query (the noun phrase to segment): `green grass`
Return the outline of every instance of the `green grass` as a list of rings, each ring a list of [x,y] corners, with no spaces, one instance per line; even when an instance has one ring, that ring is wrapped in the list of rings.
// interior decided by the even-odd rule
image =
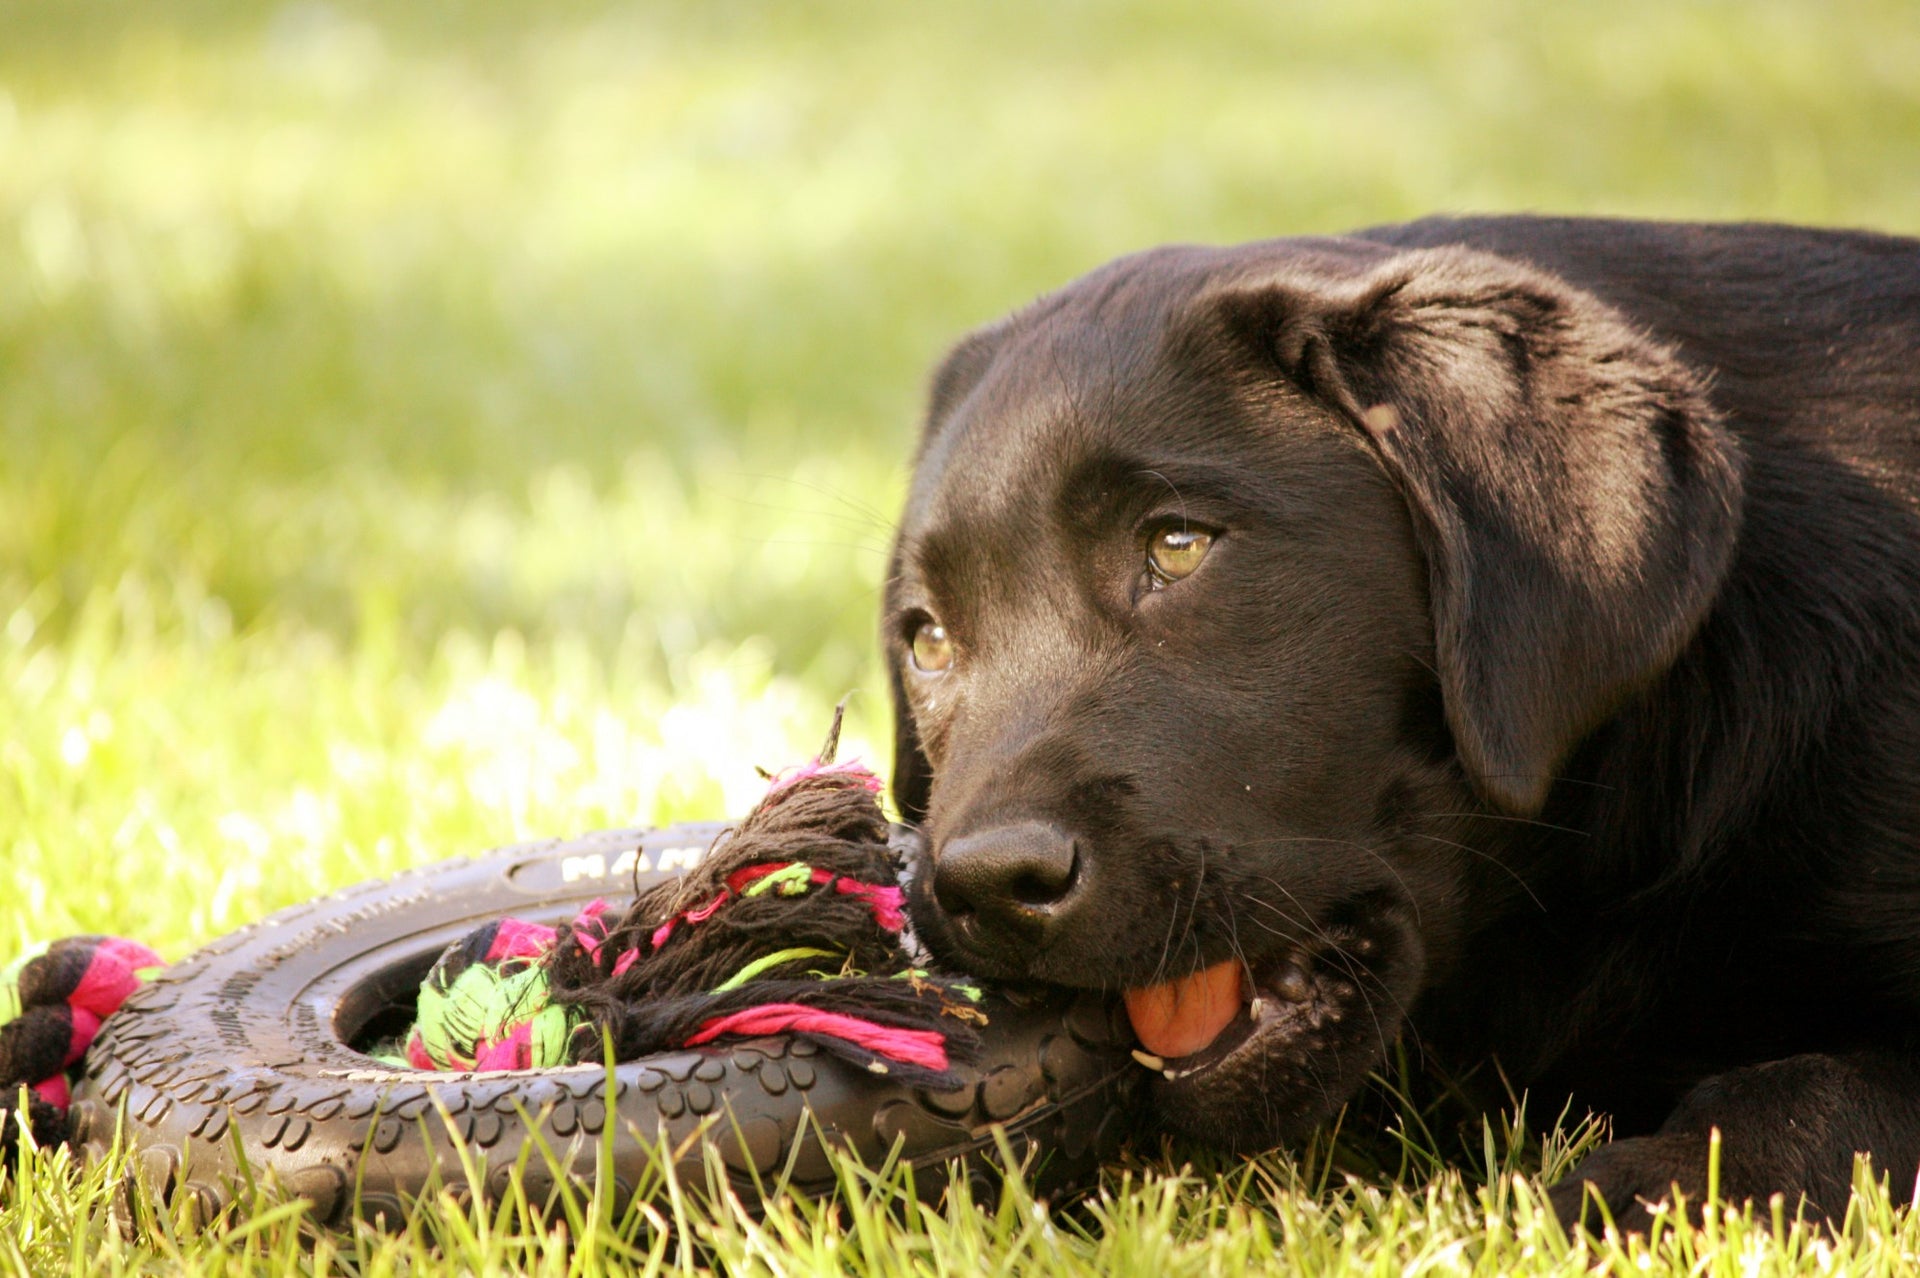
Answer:
[[[1403,4],[997,4],[393,6],[0,2],[0,949],[80,929],[128,932],[175,954],[273,908],[352,880],[533,834],[742,811],[758,788],[753,768],[800,758],[849,689],[855,748],[885,760],[885,709],[872,638],[875,597],[925,370],[951,337],[1115,254],[1166,240],[1227,241],[1470,208],[1778,218],[1920,231],[1920,19],[1906,0],[1827,3]],[[159,1226],[115,1235],[103,1178],[37,1159],[0,1202],[0,1257],[33,1270],[613,1270],[685,1263],[777,1272],[1231,1272],[1243,1267],[1538,1272],[1586,1266],[1724,1272],[1905,1267],[1920,1250],[1914,1227],[1871,1195],[1836,1240],[1732,1221],[1628,1250],[1571,1250],[1537,1215],[1538,1148],[1517,1164],[1505,1152],[1329,1180],[1284,1156],[1183,1174],[1178,1158],[1144,1155],[1089,1206],[1052,1220],[1024,1198],[889,1213],[884,1182],[844,1221],[792,1204],[761,1227],[735,1214],[563,1247],[554,1235],[439,1213],[400,1240],[298,1244],[296,1221],[270,1211],[196,1237]]]
[[[1323,1139],[1297,1157],[1271,1156],[1194,1167],[1138,1157],[1109,1170],[1098,1189],[1072,1204],[1038,1202],[1017,1177],[984,1196],[962,1182],[935,1205],[917,1202],[910,1170],[839,1162],[840,1190],[831,1203],[775,1196],[763,1212],[712,1189],[726,1174],[717,1153],[708,1153],[706,1187],[677,1185],[621,1210],[591,1189],[569,1192],[544,1216],[532,1212],[516,1178],[505,1201],[491,1208],[431,1186],[399,1229],[314,1232],[303,1225],[304,1203],[259,1192],[212,1222],[135,1201],[118,1217],[108,1208],[127,1169],[115,1159],[76,1169],[63,1151],[28,1159],[0,1211],[0,1263],[22,1273],[601,1274],[927,1274],[1142,1275],[1203,1278],[1249,1272],[1490,1275],[1576,1273],[1726,1275],[1911,1272],[1920,1249],[1920,1217],[1892,1208],[1885,1185],[1862,1166],[1849,1212],[1832,1229],[1809,1228],[1776,1199],[1757,1208],[1663,1206],[1643,1231],[1570,1236],[1556,1224],[1540,1192],[1540,1171],[1558,1174],[1581,1152],[1582,1140],[1550,1140],[1543,1151],[1512,1128],[1485,1129],[1483,1155],[1443,1169],[1420,1149],[1393,1176],[1340,1174]]]

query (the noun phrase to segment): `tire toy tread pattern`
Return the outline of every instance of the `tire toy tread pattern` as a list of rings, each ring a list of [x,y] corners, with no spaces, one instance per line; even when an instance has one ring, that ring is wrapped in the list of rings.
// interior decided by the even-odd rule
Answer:
[[[173,1202],[186,1195],[200,1220],[212,1219],[234,1196],[243,1151],[248,1172],[309,1200],[316,1223],[341,1225],[357,1204],[361,1218],[401,1221],[404,1202],[437,1176],[457,1191],[497,1197],[536,1136],[570,1177],[591,1183],[602,1139],[612,1139],[616,1202],[657,1179],[656,1150],[676,1150],[683,1185],[705,1185],[702,1127],[743,1198],[782,1174],[799,1193],[827,1193],[834,1183],[823,1140],[876,1163],[897,1147],[924,1195],[944,1187],[948,1160],[960,1159],[969,1176],[989,1176],[998,1132],[1017,1155],[1034,1154],[1032,1176],[1043,1193],[1071,1188],[1091,1174],[1124,1136],[1125,1100],[1140,1072],[1127,1058],[1132,1039],[1112,1002],[1091,995],[990,993],[985,1057],[955,1092],[932,1094],[857,1069],[802,1039],[770,1038],[671,1053],[618,1065],[484,1073],[434,1073],[390,1068],[349,1046],[376,1015],[408,1000],[439,950],[482,922],[507,913],[556,922],[597,896],[623,896],[691,867],[723,826],[697,823],[658,830],[615,830],[515,846],[403,872],[286,909],[210,943],[134,993],[96,1039],[71,1112],[76,1142],[91,1157],[106,1152],[121,1121],[144,1192]],[[536,1200],[553,1188],[546,1159],[526,1159],[523,1186]]]

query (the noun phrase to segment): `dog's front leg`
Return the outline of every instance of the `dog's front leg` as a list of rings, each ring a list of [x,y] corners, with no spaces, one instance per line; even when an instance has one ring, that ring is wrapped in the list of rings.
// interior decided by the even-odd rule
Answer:
[[[1903,1203],[1912,1199],[1920,1160],[1920,1058],[1889,1053],[1864,1053],[1841,1056],[1808,1054],[1734,1070],[1708,1078],[1687,1094],[1657,1133],[1605,1144],[1548,1193],[1563,1224],[1597,1223],[1593,1194],[1603,1198],[1617,1223],[1632,1229],[1648,1222],[1648,1205],[1670,1197],[1675,1186],[1697,1207],[1707,1190],[1710,1132],[1721,1131],[1719,1190],[1722,1201],[1766,1200],[1775,1193],[1785,1194],[1789,1215],[1803,1196],[1809,1213],[1839,1220],[1847,1207],[1856,1153],[1870,1154],[1877,1170],[1890,1174],[1892,1193]]]

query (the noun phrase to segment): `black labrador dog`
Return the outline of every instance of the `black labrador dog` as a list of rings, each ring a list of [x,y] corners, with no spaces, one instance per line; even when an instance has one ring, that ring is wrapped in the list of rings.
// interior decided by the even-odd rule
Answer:
[[[1843,1211],[1855,1151],[1868,1151],[1906,1198],[1920,1159],[1920,241],[1775,226],[1488,217],[1225,248],[1169,247],[1119,260],[962,341],[939,368],[887,589],[885,634],[897,699],[896,798],[928,839],[914,882],[915,919],[936,953],[982,975],[1124,991],[1159,1117],[1174,1132],[1241,1150],[1294,1141],[1338,1110],[1400,1035],[1451,1062],[1492,1058],[1539,1103],[1563,1095],[1613,1116],[1615,1137],[1554,1192],[1563,1217],[1581,1212],[1587,1182],[1617,1210],[1705,1184],[1709,1129],[1723,1132],[1722,1188],[1732,1196],[1804,1193],[1816,1211]]]

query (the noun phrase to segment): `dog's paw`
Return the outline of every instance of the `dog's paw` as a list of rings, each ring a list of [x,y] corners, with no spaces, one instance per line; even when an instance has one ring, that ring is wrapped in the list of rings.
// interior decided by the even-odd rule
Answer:
[[[1704,1196],[1707,1168],[1707,1142],[1695,1134],[1670,1133],[1619,1140],[1600,1147],[1547,1193],[1549,1202],[1563,1226],[1570,1230],[1581,1224],[1597,1232],[1606,1222],[1594,1198],[1602,1200],[1614,1224],[1627,1233],[1644,1231],[1650,1223],[1657,1203],[1672,1202],[1676,1186],[1693,1211]]]

